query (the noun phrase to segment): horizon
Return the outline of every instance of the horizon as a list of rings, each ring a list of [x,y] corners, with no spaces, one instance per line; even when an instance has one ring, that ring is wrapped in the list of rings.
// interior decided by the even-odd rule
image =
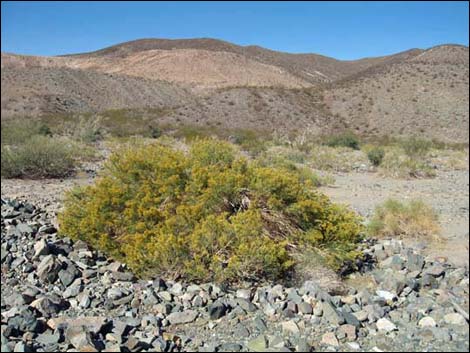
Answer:
[[[7,1],[2,3],[2,37],[1,52],[20,55],[55,56],[91,52],[122,43],[143,39],[167,39],[174,40],[208,38],[223,41],[242,46],[259,46],[270,50],[296,54],[317,54],[345,61],[390,55],[413,49],[427,49],[441,45],[459,45],[468,47],[468,2],[316,2],[151,2],[37,2]],[[279,26],[281,20],[285,25]]]

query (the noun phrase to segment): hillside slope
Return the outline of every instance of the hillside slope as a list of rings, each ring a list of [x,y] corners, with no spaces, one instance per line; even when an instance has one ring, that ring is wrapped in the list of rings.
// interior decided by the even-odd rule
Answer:
[[[121,44],[90,53],[53,57],[36,57],[2,53],[1,61],[2,71],[2,117],[75,112],[97,112],[108,109],[167,108],[166,113],[158,117],[161,123],[189,124],[275,131],[304,131],[308,128],[320,134],[350,129],[365,135],[409,135],[414,134],[451,141],[468,142],[469,120],[468,96],[469,58],[468,46],[442,45],[426,50],[414,49],[388,56],[350,61],[341,61],[315,54],[293,54],[278,52],[255,46],[244,47],[212,39],[176,40],[145,39]]]

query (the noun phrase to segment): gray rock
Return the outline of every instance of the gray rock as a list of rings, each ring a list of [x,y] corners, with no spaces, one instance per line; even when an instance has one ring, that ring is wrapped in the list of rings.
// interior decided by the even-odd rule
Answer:
[[[309,303],[303,302],[298,305],[298,310],[303,314],[313,314],[313,310],[312,306]]]
[[[251,290],[247,289],[238,289],[236,292],[236,297],[239,298],[244,299],[250,301],[252,297],[252,295]]]
[[[63,297],[66,298],[75,297],[81,292],[83,288],[82,283],[82,279],[80,278],[76,278],[73,283],[68,287],[66,289],[63,293]]]
[[[90,333],[85,326],[69,326],[65,333],[65,337],[66,341],[70,343],[73,346],[80,351],[96,351],[96,348],[94,344]]]
[[[198,312],[193,310],[186,310],[188,311],[180,312],[175,312],[168,315],[167,319],[172,325],[189,323],[194,321],[198,315]]]
[[[227,310],[227,307],[221,302],[216,302],[212,304],[211,304],[208,309],[209,315],[211,320],[216,320],[222,317],[226,314]]]
[[[327,302],[323,302],[322,304],[323,314],[323,318],[328,322],[335,325],[339,325],[344,323],[344,319],[340,312],[337,311],[331,304]]]
[[[248,340],[247,346],[250,351],[255,352],[261,352],[265,351],[266,348],[268,348],[268,342],[265,336],[261,335],[249,341]]]
[[[61,266],[56,259],[54,255],[47,255],[41,261],[37,268],[37,274],[40,279],[41,280],[46,282],[53,283],[57,280],[58,276]]]
[[[39,258],[39,257],[44,255],[48,255],[50,251],[49,247],[47,243],[44,239],[42,239],[35,243],[34,248],[35,254],[34,252],[33,259]]]

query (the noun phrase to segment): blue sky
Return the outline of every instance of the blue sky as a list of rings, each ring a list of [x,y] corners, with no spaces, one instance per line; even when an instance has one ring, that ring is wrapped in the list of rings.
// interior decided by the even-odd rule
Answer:
[[[305,52],[316,53],[345,60],[390,54],[413,48],[427,48],[438,44],[451,43],[468,45],[469,27],[468,2],[306,2],[36,2],[2,1],[1,10],[1,52],[37,55],[55,55],[91,51],[125,41],[142,38],[184,38],[207,37],[220,39],[243,45],[255,44],[271,49],[296,53]]]

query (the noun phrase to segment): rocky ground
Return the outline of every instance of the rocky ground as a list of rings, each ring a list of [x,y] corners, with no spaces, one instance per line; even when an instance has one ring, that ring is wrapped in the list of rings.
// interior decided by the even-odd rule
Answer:
[[[396,240],[382,240],[378,243],[365,243],[361,246],[366,258],[360,271],[350,276],[348,289],[341,293],[328,293],[311,280],[296,288],[287,288],[281,285],[269,284],[246,288],[233,288],[211,284],[191,284],[168,281],[158,278],[149,281],[139,280],[122,265],[89,248],[86,244],[65,238],[58,238],[50,216],[42,209],[30,204],[2,198],[1,217],[1,351],[266,351],[469,351],[469,284],[468,269],[424,256]]]

